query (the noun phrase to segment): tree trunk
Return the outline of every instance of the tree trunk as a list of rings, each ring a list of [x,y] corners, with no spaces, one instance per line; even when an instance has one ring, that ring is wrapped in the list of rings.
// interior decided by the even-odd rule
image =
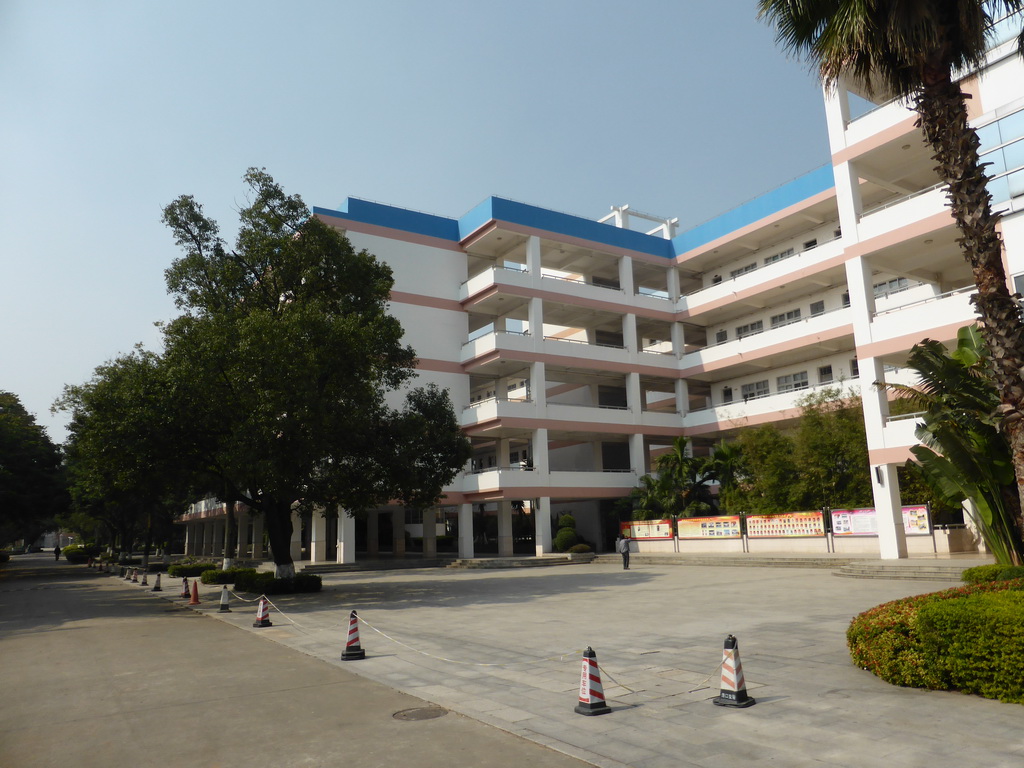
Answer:
[[[274,500],[266,502],[263,506],[265,525],[268,536],[272,557],[275,564],[275,577],[280,578],[292,578],[295,574],[295,569],[290,550],[293,529],[291,517],[291,502],[282,502]]]
[[[236,503],[233,499],[225,503],[226,511],[225,541],[224,548],[224,555],[222,567],[223,570],[228,570],[234,566],[234,561],[236,553],[237,539],[237,523],[235,511]]]
[[[148,572],[150,551],[152,542],[152,511],[147,512],[146,527],[144,538],[143,554],[141,563],[143,571]]]
[[[960,234],[958,242],[971,267],[978,290],[973,301],[981,321],[981,330],[989,351],[989,360],[1001,401],[1002,428],[1006,431],[1012,453],[1018,492],[1018,502],[1014,521],[1018,540],[1018,552],[1024,537],[1024,519],[1019,501],[1024,497],[1024,394],[1024,321],[1019,303],[1010,295],[1002,255],[1002,242],[996,226],[1001,216],[993,212],[985,174],[979,158],[979,138],[969,124],[965,96],[958,83],[947,78],[925,85],[916,102],[920,125],[938,163],[936,170],[946,184],[950,207]]]

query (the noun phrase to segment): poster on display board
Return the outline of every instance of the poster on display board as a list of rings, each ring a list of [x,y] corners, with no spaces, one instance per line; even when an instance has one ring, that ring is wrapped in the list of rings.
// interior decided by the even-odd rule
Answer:
[[[823,514],[819,511],[789,513],[767,516],[746,516],[747,538],[796,537],[823,537],[825,533]]]
[[[641,540],[668,539],[673,539],[672,522],[668,519],[661,520],[637,521],[624,522],[620,524],[621,533],[629,538]]]
[[[681,518],[677,522],[678,538],[683,539],[728,538],[733,539],[741,537],[740,516],[723,516],[721,517]]]
[[[877,512],[873,507],[864,509],[840,510],[831,510],[833,533],[836,536],[878,536]],[[931,530],[927,506],[923,505],[903,506],[902,511],[904,526],[905,535],[925,535],[930,534]]]

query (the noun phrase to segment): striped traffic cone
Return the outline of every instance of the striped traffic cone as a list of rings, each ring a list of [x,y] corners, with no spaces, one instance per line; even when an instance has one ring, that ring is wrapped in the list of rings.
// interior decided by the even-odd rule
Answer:
[[[127,567],[124,567],[123,572],[124,570],[123,576],[124,580],[129,581],[131,580],[131,569]]]
[[[200,603],[198,589],[198,580],[194,579],[192,583],[192,590],[190,600],[188,605],[199,605]]]
[[[230,612],[229,601],[229,595],[227,585],[223,585],[220,599],[219,612]]]
[[[188,578],[183,576],[182,585],[182,589],[180,595],[181,598],[189,598],[190,594],[188,582]]]
[[[151,591],[156,591],[154,592],[162,591],[161,582],[161,573],[157,572],[156,576],[155,585]]]
[[[574,710],[578,714],[590,716],[600,715],[612,712],[605,701],[596,654],[589,646],[583,654],[582,669],[579,696],[579,702]]]
[[[132,583],[138,583],[138,569],[132,569],[132,573],[131,580]]]
[[[713,699],[714,705],[741,708],[745,708],[756,704],[755,700],[747,695],[744,676],[740,659],[737,639],[730,634],[724,641],[721,690],[719,696]]]
[[[259,601],[256,620],[252,626],[259,628],[272,626],[272,623],[269,618],[269,605],[265,598],[261,597]]]
[[[142,574],[142,578],[140,584],[142,586],[148,586],[148,582],[147,577],[148,571],[144,570]]]
[[[341,656],[341,660],[357,660],[365,658],[365,651],[361,648],[360,641],[358,623],[357,611],[351,610],[348,635],[346,646]]]

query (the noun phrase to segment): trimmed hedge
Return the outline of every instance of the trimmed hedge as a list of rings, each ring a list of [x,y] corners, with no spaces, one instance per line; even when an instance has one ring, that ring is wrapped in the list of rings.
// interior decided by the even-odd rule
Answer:
[[[962,572],[961,579],[965,584],[977,584],[995,581],[999,575],[1007,566],[1003,565],[994,564],[973,567],[967,569]]]
[[[252,568],[235,567],[226,570],[218,569],[205,570],[200,574],[200,578],[203,584],[235,584],[238,577],[244,574],[257,574],[256,569]]]
[[[275,579],[273,572],[257,572],[253,571],[249,573],[240,573],[235,581],[235,587],[240,591],[267,595],[320,592],[322,588],[322,580],[320,576],[315,574],[296,574],[293,578]]]
[[[88,562],[89,555],[85,547],[74,545],[68,545],[61,550],[61,554],[68,563],[75,564],[84,564]]]
[[[961,691],[1012,702],[1024,703],[1024,686],[1017,671],[1024,666],[1024,639],[1018,629],[1024,622],[1024,578],[1011,581],[987,582],[898,600],[875,607],[854,618],[847,631],[847,640],[853,662],[889,683],[901,686]]]
[[[171,577],[192,577],[201,576],[203,572],[211,570],[216,570],[220,567],[214,562],[202,562],[200,563],[181,563],[169,566],[167,573]]]
[[[578,543],[568,548],[567,552],[571,554],[585,553],[589,553],[593,551],[589,544],[582,543]]]
[[[553,548],[558,552],[565,552],[578,543],[578,536],[575,530],[570,528],[561,528],[556,534],[553,540]]]

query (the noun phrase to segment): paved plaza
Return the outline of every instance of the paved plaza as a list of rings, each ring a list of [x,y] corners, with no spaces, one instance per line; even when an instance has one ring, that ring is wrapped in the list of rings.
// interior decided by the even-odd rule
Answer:
[[[255,605],[232,596],[230,613],[218,612],[220,587],[202,586],[199,613],[233,629],[238,657],[264,645],[282,646],[596,766],[620,767],[777,765],[798,768],[802,766],[1020,766],[1024,760],[1024,709],[962,694],[895,688],[850,665],[844,633],[852,615],[890,599],[948,588],[949,582],[841,579],[822,569],[636,565],[627,572],[612,564],[591,564],[512,570],[464,570],[428,569],[358,572],[325,576],[322,594],[273,597],[272,627],[254,629]],[[716,708],[710,700],[718,694],[723,638],[736,635],[748,690],[758,703],[747,709]],[[596,651],[612,713],[593,718],[575,714],[582,651],[589,645]],[[112,600],[140,598],[183,606],[179,584],[164,580],[165,592],[153,593],[118,579],[98,576],[90,580]],[[352,609],[359,611],[365,660],[340,661]]]

